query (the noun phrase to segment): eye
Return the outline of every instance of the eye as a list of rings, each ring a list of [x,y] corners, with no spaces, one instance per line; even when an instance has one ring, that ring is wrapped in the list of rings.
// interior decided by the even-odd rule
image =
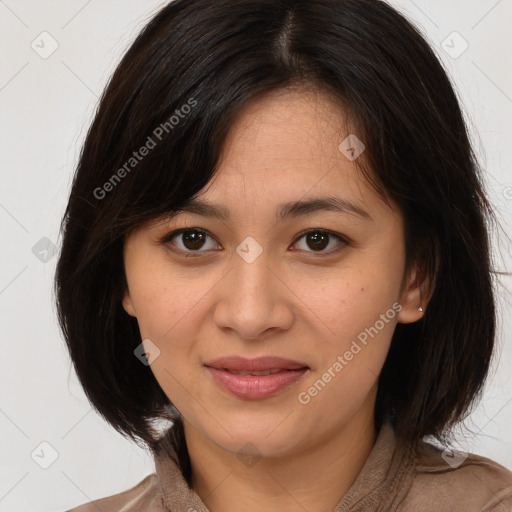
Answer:
[[[345,246],[349,244],[349,240],[345,237],[328,230],[318,229],[311,229],[301,233],[297,239],[298,241],[304,238],[307,246],[315,250],[311,251],[316,253],[321,252],[321,255],[335,253],[339,251]],[[337,239],[340,247],[326,251],[323,251],[329,244],[332,238]]]
[[[205,241],[209,238],[214,239],[205,231],[198,228],[182,228],[166,235],[160,242],[163,244],[167,244],[171,243],[171,245],[176,246],[177,245],[171,241],[176,237],[180,243],[178,245],[178,250],[185,253],[206,252],[198,250],[205,246]]]
[[[215,244],[208,248],[207,239],[216,240],[206,231],[199,228],[183,228],[174,231],[164,236],[160,241],[161,244],[174,246],[187,257],[194,256],[194,253],[207,252],[212,249],[215,249]],[[318,229],[310,229],[299,234],[294,245],[296,245],[301,239],[305,239],[306,247],[313,248],[312,252],[305,249],[299,249],[308,252],[323,254],[331,254],[339,251],[345,246],[349,244],[348,238],[328,230]],[[323,251],[330,243],[333,238],[338,240],[340,247],[326,251]],[[176,238],[178,243],[172,242]],[[217,243],[216,247],[220,247]]]

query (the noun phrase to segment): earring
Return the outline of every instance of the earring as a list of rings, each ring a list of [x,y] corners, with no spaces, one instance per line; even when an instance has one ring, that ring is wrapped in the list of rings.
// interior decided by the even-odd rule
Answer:
[[[423,307],[421,306],[418,308],[420,312],[423,312]]]

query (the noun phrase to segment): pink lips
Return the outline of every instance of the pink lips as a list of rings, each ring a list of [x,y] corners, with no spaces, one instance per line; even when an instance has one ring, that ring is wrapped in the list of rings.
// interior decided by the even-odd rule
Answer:
[[[236,396],[249,399],[259,399],[271,396],[299,380],[309,368],[303,363],[276,357],[264,357],[253,359],[247,359],[236,356],[231,356],[207,362],[205,366],[219,385]]]

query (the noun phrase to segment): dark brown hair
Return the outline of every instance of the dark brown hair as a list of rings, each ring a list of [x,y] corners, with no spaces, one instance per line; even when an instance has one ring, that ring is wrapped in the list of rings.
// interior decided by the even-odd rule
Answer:
[[[387,414],[391,415],[397,436],[414,442],[426,435],[442,436],[443,431],[462,419],[481,391],[489,366],[495,335],[495,306],[488,229],[496,220],[483,189],[481,172],[473,152],[458,101],[445,70],[420,32],[396,10],[380,0],[175,0],[155,14],[121,60],[102,96],[80,156],[62,226],[63,240],[55,281],[59,321],[78,377],[92,405],[116,430],[142,445],[158,450],[152,420],[165,416],[169,401],[150,370],[133,355],[141,340],[137,322],[124,311],[121,301],[126,285],[123,263],[123,239],[140,224],[179,209],[212,180],[225,136],[243,107],[265,93],[293,86],[311,86],[337,99],[366,147],[363,171],[384,200],[392,199],[402,210],[405,222],[407,263],[418,262],[436,286],[422,321],[397,325],[379,383],[374,419],[379,426]]]

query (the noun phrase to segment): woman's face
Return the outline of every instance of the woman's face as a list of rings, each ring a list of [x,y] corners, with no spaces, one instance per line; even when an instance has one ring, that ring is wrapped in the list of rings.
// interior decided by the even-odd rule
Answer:
[[[358,414],[373,418],[376,385],[397,322],[413,322],[420,318],[421,295],[415,280],[415,269],[405,276],[404,224],[399,212],[386,206],[356,168],[355,159],[363,148],[354,137],[341,145],[351,132],[340,124],[340,109],[321,93],[280,91],[251,103],[232,128],[215,179],[197,196],[200,201],[216,205],[219,216],[206,209],[180,213],[171,220],[155,222],[134,231],[126,240],[124,260],[128,286],[123,302],[126,311],[137,318],[152,370],[161,387],[181,413],[187,425],[218,446],[235,453],[249,442],[263,455],[278,455],[308,448],[341,432]],[[324,199],[339,203],[340,209],[311,206],[290,208],[285,205]],[[282,358],[288,362],[273,360],[250,361],[261,357]],[[178,229],[190,230],[179,235],[165,236]]]

